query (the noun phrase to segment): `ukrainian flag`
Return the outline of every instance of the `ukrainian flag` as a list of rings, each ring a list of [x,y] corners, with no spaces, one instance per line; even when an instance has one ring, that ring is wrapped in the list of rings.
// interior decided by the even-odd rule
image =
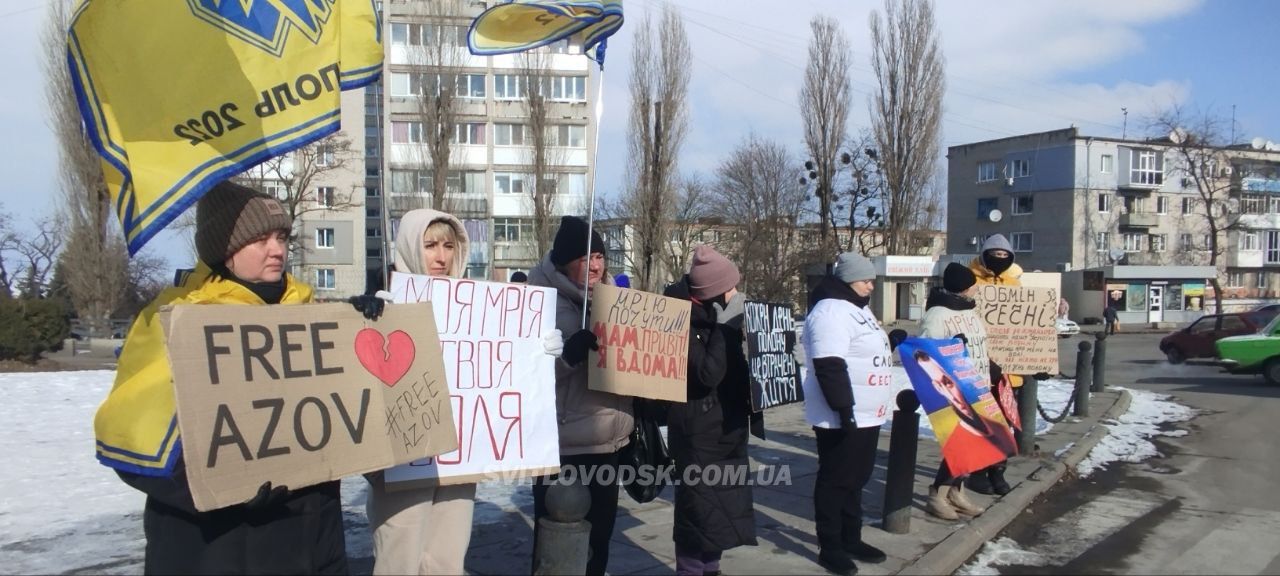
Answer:
[[[468,35],[469,49],[475,55],[494,55],[521,52],[556,42],[571,37],[582,45],[584,53],[590,54],[590,49],[599,45],[594,59],[603,66],[605,40],[619,29],[623,22],[622,0],[515,0],[509,3],[497,5],[488,9],[474,20]]]
[[[361,87],[378,79],[382,64],[381,36],[373,0],[82,0],[73,15],[68,34],[68,62],[89,138],[102,157],[105,179],[131,253],[135,252],[217,183],[269,158],[289,152],[332,133],[339,128],[339,91]]]

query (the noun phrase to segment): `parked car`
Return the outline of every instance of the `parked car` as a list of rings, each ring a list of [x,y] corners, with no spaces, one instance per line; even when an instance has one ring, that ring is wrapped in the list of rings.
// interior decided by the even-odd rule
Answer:
[[[1214,344],[1222,338],[1256,333],[1269,323],[1273,316],[1267,313],[1254,312],[1206,315],[1186,327],[1163,338],[1158,346],[1171,363],[1178,364],[1190,358],[1210,358],[1218,355]]]
[[[1232,373],[1261,373],[1269,384],[1280,385],[1280,317],[1276,317],[1260,331],[1254,334],[1229,337],[1219,340],[1215,345],[1223,367]]]
[[[1080,333],[1080,329],[1077,323],[1065,318],[1058,318],[1056,321],[1057,334],[1062,338],[1066,338]]]

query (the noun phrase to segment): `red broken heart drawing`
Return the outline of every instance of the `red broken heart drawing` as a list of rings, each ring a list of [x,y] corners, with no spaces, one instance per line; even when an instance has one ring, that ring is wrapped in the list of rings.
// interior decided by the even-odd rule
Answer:
[[[357,356],[364,368],[389,387],[394,387],[407,372],[413,363],[416,352],[414,344],[409,335],[399,330],[393,331],[385,340],[382,333],[373,328],[363,328],[355,335],[354,348]]]

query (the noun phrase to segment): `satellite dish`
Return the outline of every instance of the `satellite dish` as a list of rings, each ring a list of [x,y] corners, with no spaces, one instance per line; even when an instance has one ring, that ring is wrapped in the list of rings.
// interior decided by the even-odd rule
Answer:
[[[1267,141],[1260,137],[1256,137],[1251,140],[1251,147],[1256,150],[1261,150],[1265,148]]]
[[[1268,141],[1263,145],[1267,151],[1280,151],[1280,144],[1272,141]]]
[[[1003,216],[1002,212],[998,209],[993,209],[988,213],[988,218],[992,223],[1000,222]]]
[[[1170,132],[1168,137],[1171,142],[1175,144],[1179,144],[1183,143],[1186,139],[1187,134],[1185,130],[1179,127],[1176,127]]]
[[[1110,250],[1108,254],[1111,261],[1113,262],[1117,262],[1124,258],[1126,254],[1124,250],[1116,248]]]

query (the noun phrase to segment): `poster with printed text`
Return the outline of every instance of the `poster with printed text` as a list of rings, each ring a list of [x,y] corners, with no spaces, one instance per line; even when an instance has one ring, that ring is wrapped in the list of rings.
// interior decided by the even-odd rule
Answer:
[[[590,353],[588,360],[588,387],[593,390],[653,399],[685,402],[686,394],[691,302],[631,289],[599,284],[592,289],[590,325],[598,340],[599,349]]]
[[[555,358],[544,352],[543,337],[555,330],[555,289],[523,285],[396,273],[392,274],[390,288],[395,304],[388,305],[384,315],[396,315],[400,303],[431,302],[440,336],[444,367],[457,437],[457,450],[388,470],[384,476],[391,491],[420,485],[469,483],[489,478],[511,478],[549,474],[559,468],[559,447],[555,397]]]
[[[744,320],[743,325],[747,359],[750,372],[752,409],[757,412],[774,407],[803,401],[803,389],[798,366],[794,356],[794,350],[797,339],[792,309],[789,305],[765,302],[747,301],[744,306]]]
[[[997,285],[979,285],[975,296],[978,314],[986,326],[988,357],[1001,366],[1005,374],[1033,374],[1041,372],[1055,373],[1059,371],[1056,319],[1059,302],[1058,291],[1051,288]]]

